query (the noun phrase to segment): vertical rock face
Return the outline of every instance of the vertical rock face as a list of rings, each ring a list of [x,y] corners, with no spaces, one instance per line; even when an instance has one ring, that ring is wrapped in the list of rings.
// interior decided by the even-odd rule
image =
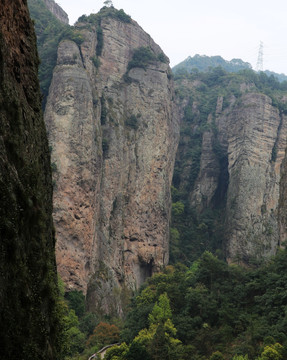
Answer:
[[[145,32],[133,20],[122,21],[114,17],[108,16],[97,19],[97,24],[78,23],[78,28],[86,39],[79,48],[73,41],[62,41],[58,51],[58,64],[55,70],[45,113],[55,170],[54,215],[57,237],[57,258],[59,270],[68,287],[88,291],[89,304],[93,309],[108,312],[120,312],[124,301],[125,289],[135,289],[149,276],[168,262],[169,213],[170,205],[170,186],[178,137],[178,120],[172,105],[173,90],[169,66],[158,58],[166,60],[161,50]],[[139,48],[152,54],[144,67],[129,66],[133,56]]]
[[[278,247],[286,237],[284,227],[284,210],[281,211],[281,226],[278,218],[279,200],[282,204],[280,208],[284,208],[279,192],[280,188],[280,179],[285,170],[280,166],[285,157],[287,134],[287,119],[285,114],[272,104],[271,98],[257,91],[253,91],[254,85],[241,84],[240,94],[238,98],[228,93],[226,86],[227,100],[221,96],[217,96],[217,104],[211,109],[204,126],[194,123],[190,125],[192,135],[199,129],[199,125],[203,129],[200,153],[200,159],[194,184],[189,193],[189,203],[199,214],[207,209],[219,210],[224,213],[222,219],[226,258],[232,262],[241,262],[247,264],[251,261],[275,254]],[[180,176],[182,185],[186,180],[185,172],[194,166],[194,149],[189,164],[185,161],[185,169]],[[193,87],[193,97],[197,87],[204,86],[200,83],[187,83],[184,90],[191,92]],[[198,103],[194,100],[191,108],[194,120],[201,109],[197,108]],[[281,180],[281,193],[285,195],[284,180]],[[183,157],[189,149],[183,149],[179,156]],[[187,102],[182,101],[181,107],[186,108]],[[182,111],[182,116],[188,119],[186,111]]]
[[[287,158],[285,153],[285,157],[282,163],[281,168],[280,190],[279,203],[279,226],[280,240],[280,244],[284,245],[286,244],[287,234],[286,230],[287,226],[287,211],[286,207],[287,201]]]
[[[228,257],[232,260],[240,259],[247,260],[251,257],[258,257],[275,254],[280,241],[278,223],[278,211],[280,172],[280,167],[285,154],[287,131],[287,122],[286,116],[280,115],[277,109],[272,106],[270,98],[262,94],[248,94],[242,98],[242,103],[232,115],[232,121],[227,121],[228,135],[228,161],[229,183],[227,195],[227,221],[229,242],[228,247]]]
[[[47,7],[54,15],[57,19],[66,24],[69,24],[69,19],[67,13],[53,0],[44,0],[44,2]]]
[[[0,331],[1,343],[0,356],[4,359],[53,359],[57,358],[58,325],[56,317],[56,298],[57,294],[52,211],[52,183],[48,143],[41,108],[40,90],[37,77],[38,59],[36,48],[36,40],[32,23],[29,17],[26,1],[20,0],[2,0],[0,10],[0,304],[0,314],[1,322]]]

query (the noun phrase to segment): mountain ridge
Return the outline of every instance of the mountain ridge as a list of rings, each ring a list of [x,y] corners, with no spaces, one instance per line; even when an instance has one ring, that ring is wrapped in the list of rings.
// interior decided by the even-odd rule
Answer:
[[[238,72],[242,70],[252,70],[251,64],[240,59],[233,59],[229,61],[224,59],[220,56],[211,56],[195,54],[193,57],[189,56],[184,60],[172,68],[174,74],[178,74],[185,71],[189,73],[196,71],[200,71],[207,72],[210,68],[214,68],[219,66],[228,72]],[[275,72],[268,70],[263,70],[264,73],[269,76],[273,76],[281,82],[287,81],[287,75],[283,74],[284,73],[279,74]]]

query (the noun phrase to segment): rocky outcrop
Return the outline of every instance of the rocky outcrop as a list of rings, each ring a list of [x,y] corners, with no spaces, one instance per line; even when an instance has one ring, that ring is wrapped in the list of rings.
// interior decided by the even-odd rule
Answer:
[[[52,181],[47,137],[41,109],[41,98],[37,75],[39,61],[36,49],[36,40],[32,23],[29,17],[26,1],[18,0],[2,0],[0,10],[0,240],[0,314],[1,322],[0,331],[1,343],[0,358],[5,359],[54,359],[58,358],[59,334],[59,324],[57,318],[57,295],[54,240],[52,217]]]
[[[227,197],[226,215],[228,231],[228,257],[232,260],[240,259],[246,262],[251,258],[259,258],[263,256],[274,255],[280,242],[278,219],[279,185],[281,175],[280,167],[285,155],[287,132],[287,120],[285,115],[279,113],[278,109],[272,106],[272,100],[264,94],[247,94],[242,99],[242,104],[235,108],[230,121],[227,122],[228,134],[227,142],[229,183]],[[219,122],[219,129],[222,127]]]
[[[113,10],[112,15],[96,17],[90,22],[81,23],[77,25],[85,40],[80,47],[71,41],[63,41],[58,48],[58,63],[55,69],[45,112],[55,171],[54,213],[57,241],[57,259],[59,271],[69,289],[78,289],[88,293],[88,302],[91,309],[106,312],[121,312],[127,290],[138,288],[148,276],[157,271],[168,262],[169,215],[170,209],[170,187],[178,136],[178,120],[172,104],[173,88],[170,78],[170,69],[160,48],[136,23],[128,18],[117,18],[118,10]],[[140,47],[142,52],[148,52],[148,62],[139,66],[129,64]]]
[[[57,19],[66,24],[69,24],[69,19],[67,13],[53,0],[43,0],[46,6]]]
[[[287,134],[287,118],[283,111],[278,108],[270,97],[258,91],[255,86],[251,84],[247,85],[243,83],[237,93],[237,98],[228,92],[228,85],[224,91],[227,93],[224,100],[223,96],[217,96],[217,102],[211,110],[204,125],[196,120],[204,108],[198,109],[198,103],[195,99],[190,107],[193,117],[193,124],[191,124],[191,133],[199,132],[199,125],[202,129],[200,147],[200,160],[198,164],[198,171],[193,185],[188,194],[190,206],[199,214],[209,209],[215,212],[220,211],[223,215],[220,221],[225,225],[223,229],[226,259],[231,262],[238,262],[247,264],[275,254],[278,248],[286,236],[282,216],[281,226],[278,216],[280,197],[279,193],[282,170],[281,164],[285,157]],[[184,174],[192,169],[195,160],[194,151],[187,146],[177,155],[182,158],[189,151],[191,155],[189,161],[186,161],[180,179],[182,188],[187,188],[188,178]],[[202,83],[188,82],[184,86],[185,91],[189,91],[196,98],[196,88],[203,87]],[[188,124],[186,112],[182,110],[183,124]],[[188,106],[186,101],[179,104],[184,110]],[[281,181],[281,192],[284,193],[284,181]],[[215,227],[208,233],[216,232]],[[279,101],[285,102],[284,97]]]

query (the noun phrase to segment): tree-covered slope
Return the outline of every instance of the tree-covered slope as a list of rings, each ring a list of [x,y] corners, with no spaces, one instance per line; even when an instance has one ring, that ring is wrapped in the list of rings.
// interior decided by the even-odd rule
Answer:
[[[192,57],[190,56],[178,64],[174,66],[172,70],[175,74],[187,72],[187,73],[202,72],[207,72],[210,68],[214,68],[219,66],[223,68],[226,72],[238,72],[242,70],[251,70],[252,68],[251,64],[240,59],[233,59],[229,61],[224,59],[220,56],[212,56],[200,55],[196,54],[196,55]],[[279,74],[269,70],[265,70],[264,73],[269,76],[274,75],[275,78],[281,82],[286,81],[287,77],[285,74]]]
[[[205,72],[209,70],[209,68],[214,68],[220,66],[225,70],[229,72],[237,72],[241,70],[248,69],[252,68],[250,64],[239,59],[233,59],[230,61],[225,60],[220,56],[212,56],[200,55],[196,54],[196,55],[192,57],[190,56],[186,59],[172,68],[173,71],[175,74],[179,72],[186,71],[189,73],[194,72]]]
[[[173,356],[163,358],[178,359],[211,360],[235,359],[240,360],[284,359],[287,355],[286,318],[287,296],[286,279],[287,269],[287,253],[285,249],[273,259],[260,268],[247,270],[236,266],[229,266],[206,251],[189,269],[179,265],[167,267],[163,273],[153,276],[142,290],[134,299],[122,335],[122,340],[129,344],[129,350],[121,355],[119,359],[135,359],[130,355],[135,345],[139,346],[148,332],[150,337],[146,344],[153,343],[153,348],[145,347],[151,359],[164,359],[160,356],[154,356],[160,351],[173,351]],[[168,317],[175,328],[172,337],[181,341],[181,345],[171,341],[171,337],[160,337],[159,331],[151,333],[150,328],[154,318],[155,306],[160,307],[157,311],[158,317],[166,315],[165,322]],[[164,293],[170,303],[170,314],[167,307],[160,306],[160,300]],[[146,333],[141,329],[149,329]],[[162,323],[158,320],[157,327]],[[116,359],[111,356],[107,359]]]

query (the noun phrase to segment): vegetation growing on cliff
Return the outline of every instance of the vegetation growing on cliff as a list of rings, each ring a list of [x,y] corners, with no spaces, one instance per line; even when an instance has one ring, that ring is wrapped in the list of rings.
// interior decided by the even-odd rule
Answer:
[[[79,45],[82,43],[83,39],[82,35],[75,28],[61,22],[49,11],[43,1],[44,0],[28,0],[28,4],[32,19],[34,19],[37,38],[38,51],[41,62],[39,69],[39,77],[41,89],[44,97],[44,105],[47,98],[54,68],[56,66],[58,46],[61,40],[66,39],[74,41]]]
[[[108,7],[104,6],[97,14],[92,14],[88,16],[83,14],[80,18],[79,16],[78,22],[86,23],[91,25],[98,24],[102,18],[109,17],[114,18],[125,23],[131,23],[132,20],[130,16],[125,13],[123,9],[118,10],[113,7]]]
[[[287,88],[287,82],[280,83],[273,75],[269,77],[264,73],[257,74],[249,69],[240,71],[236,74],[227,72],[221,67],[211,69],[205,73],[188,74],[187,72],[178,72],[175,76],[177,99],[178,105],[182,108],[183,116],[180,132],[181,132],[177,158],[175,164],[172,193],[173,203],[171,229],[171,263],[179,261],[188,264],[197,258],[203,251],[208,250],[218,254],[224,259],[224,225],[226,194],[228,185],[227,154],[218,141],[218,132],[216,124],[217,116],[232,110],[234,106],[239,106],[242,96],[249,92],[262,93],[272,98],[272,104],[281,114],[286,113],[287,105],[285,99]],[[219,185],[209,207],[200,212],[191,206],[190,196],[198,180],[201,161],[203,135],[209,132],[212,136],[212,149],[220,174]],[[181,203],[184,207],[179,215],[175,210],[175,206]],[[276,159],[276,145],[272,152],[272,160]]]

